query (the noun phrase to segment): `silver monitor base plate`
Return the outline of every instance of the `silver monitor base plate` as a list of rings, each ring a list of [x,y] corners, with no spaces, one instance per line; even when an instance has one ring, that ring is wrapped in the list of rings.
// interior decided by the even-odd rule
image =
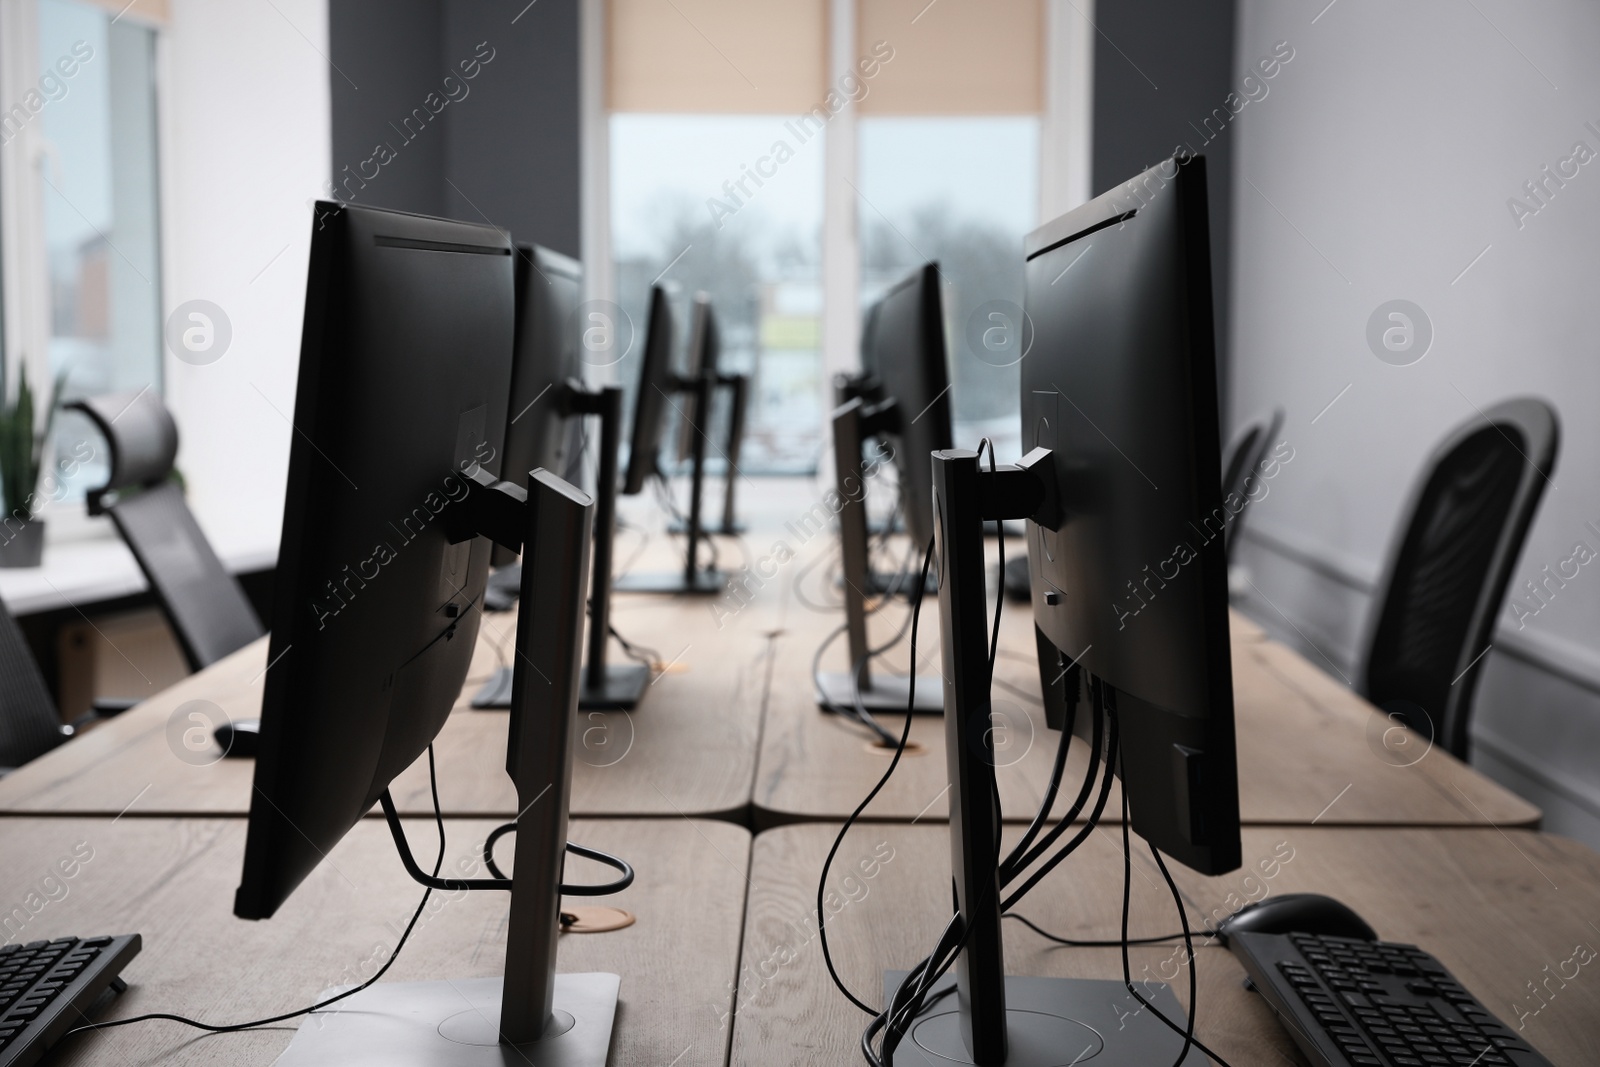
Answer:
[[[1162,1067],[1172,1064],[1183,1044],[1183,1035],[1172,1031],[1131,995],[1121,981],[1007,976],[1005,980],[1009,1047],[1005,1067]],[[893,1067],[944,1067],[973,1064],[962,1036],[953,976],[948,975],[933,986],[923,1011],[915,1020],[893,1055]],[[1140,982],[1140,994],[1180,1027],[1187,1024],[1187,1015],[1167,984]],[[1181,1067],[1212,1067],[1212,1061],[1197,1048],[1190,1047]],[[907,975],[902,971],[885,972],[885,1004]]]
[[[306,1019],[275,1067],[524,1067],[531,1062],[543,1067],[606,1067],[620,984],[617,974],[589,973],[556,975],[554,1022],[544,1039],[529,1045],[503,1046],[498,1040],[502,979],[488,978],[402,983],[381,982]],[[323,992],[322,999],[341,991],[340,987]]]
[[[862,705],[871,713],[906,713],[909,688],[908,677],[875,672],[871,676],[871,686],[861,692]],[[853,709],[855,689],[852,674],[841,672],[823,672],[818,675],[819,705]],[[943,681],[939,675],[918,675],[916,679],[915,706],[911,709],[913,713],[942,715],[944,711]]]

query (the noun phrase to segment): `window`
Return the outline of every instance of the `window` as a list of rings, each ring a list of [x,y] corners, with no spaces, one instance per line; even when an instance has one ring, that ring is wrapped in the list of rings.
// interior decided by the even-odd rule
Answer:
[[[40,279],[40,284],[7,286],[7,388],[24,362],[36,393],[45,394],[50,380],[65,372],[67,397],[161,386],[161,318],[154,28],[148,23],[87,0],[34,0],[28,10],[35,32],[6,44],[7,87],[15,93],[3,117],[4,177],[17,186],[7,219],[7,268]],[[63,414],[57,418],[54,446],[59,457],[72,456],[98,438],[79,416]],[[81,498],[84,487],[106,476],[106,456],[96,456],[63,480],[61,499]]]
[[[833,0],[607,0],[604,62],[609,150],[609,226],[616,298],[640,332],[649,285],[658,276],[681,287],[680,307],[697,288],[713,293],[724,334],[724,368],[750,371],[754,384],[742,465],[747,473],[811,472],[822,458],[832,397],[829,369],[855,364],[830,322],[859,319],[863,304],[928,259],[941,262],[958,444],[969,447],[988,434],[1006,456],[1020,454],[1017,362],[1021,354],[1022,238],[1039,220],[1048,0]],[[839,51],[875,61],[864,79],[853,63],[848,83]],[[802,119],[832,99],[827,125]],[[625,385],[638,379],[631,359],[619,369]],[[847,166],[827,163],[830,146],[849,158]],[[829,20],[846,17],[848,44]]]
[[[822,150],[818,144],[781,164],[762,162],[787,116],[618,114],[611,119],[613,245],[618,301],[633,323],[636,342],[619,367],[626,389],[636,388],[650,286],[658,279],[673,292],[680,354],[686,342],[689,299],[700,290],[712,293],[722,341],[719,369],[750,373],[752,380],[741,466],[747,473],[788,473],[811,470],[822,442],[820,229],[822,220]],[[744,175],[753,164],[773,173],[759,187]],[[716,465],[724,437],[714,422],[710,463]],[[723,190],[742,180],[751,197]]]
[[[1031,116],[865,118],[859,128],[861,296],[866,303],[927,260],[940,262],[957,446],[971,449],[983,435],[993,438],[1000,456],[1020,457],[1019,392],[1022,325],[1018,320],[1023,291],[1022,239],[1036,224],[1039,121]]]

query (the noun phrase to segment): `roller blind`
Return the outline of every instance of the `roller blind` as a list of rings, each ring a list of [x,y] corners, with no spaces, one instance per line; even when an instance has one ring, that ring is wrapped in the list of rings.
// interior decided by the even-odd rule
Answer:
[[[1044,0],[881,0],[858,0],[858,43],[863,53],[882,40],[893,48],[893,57],[873,81],[870,93],[857,105],[862,113],[884,115],[1030,114],[1043,111],[1045,32]]]
[[[86,0],[91,4],[109,12],[114,16],[136,17],[143,22],[165,25],[170,19],[169,0],[120,0]]]
[[[607,7],[607,106],[615,112],[793,113],[806,111],[825,95],[827,39],[826,0],[609,0]]]

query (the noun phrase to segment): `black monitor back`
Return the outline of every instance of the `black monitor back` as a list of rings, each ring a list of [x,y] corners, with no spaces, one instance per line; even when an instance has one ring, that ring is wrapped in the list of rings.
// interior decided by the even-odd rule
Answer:
[[[1026,310],[1033,324],[1034,345],[1021,366],[1023,447],[1049,447],[1066,521],[1055,531],[1028,523],[1034,620],[1045,638],[1113,689],[1122,728],[1122,771],[1136,830],[1167,853],[1202,871],[1232,870],[1240,859],[1228,618],[1218,416],[1203,159],[1162,164],[1032,233],[1026,240]],[[1041,663],[1047,687],[1060,671]]]
[[[443,510],[472,491],[460,474],[475,462],[495,474],[501,467],[492,443],[503,441],[513,346],[513,265],[509,240],[491,227],[319,202],[316,213],[261,727],[243,873],[234,912],[242,918],[267,918],[373,804],[395,775],[415,761],[438,732],[460,694],[476,639],[490,547],[482,537],[451,546],[441,528]]]
[[[517,485],[525,486],[528,471],[541,467],[566,477],[570,472],[575,423],[564,418],[560,403],[562,388],[569,380],[582,382],[576,316],[582,289],[582,267],[577,261],[536,245],[518,245],[515,260],[516,309],[515,344],[503,466]]]
[[[954,447],[939,269],[936,263],[928,263],[894,286],[867,312],[863,351],[871,354],[864,362],[881,382],[884,398],[894,400],[899,414],[895,431],[889,434],[895,454],[906,528],[914,543],[922,547],[933,537],[932,452]]]
[[[719,370],[720,348],[720,331],[711,298],[706,292],[699,292],[694,296],[690,313],[687,378],[692,381],[707,373],[715,375]],[[692,401],[682,405],[685,414],[681,421],[677,451],[679,463],[687,462],[691,458],[694,438],[697,432],[710,432],[711,412],[698,412]],[[715,395],[713,390],[707,396]]]
[[[675,329],[669,300],[665,289],[658,285],[652,287],[644,350],[638,388],[635,398],[628,465],[622,491],[626,495],[639,494],[648,476],[659,472],[658,455],[667,405],[676,388],[672,362],[672,349]]]

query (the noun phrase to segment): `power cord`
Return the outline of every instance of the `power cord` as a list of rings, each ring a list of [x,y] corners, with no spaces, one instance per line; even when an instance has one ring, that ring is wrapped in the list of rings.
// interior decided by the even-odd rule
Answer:
[[[67,1031],[63,1038],[90,1031],[94,1031],[146,1021],[165,1020],[213,1033],[228,1033],[258,1028],[316,1012],[366,989],[381,979],[397,958],[412,932],[433,891],[430,886],[426,891],[388,958],[374,975],[357,986],[304,1008],[253,1021],[230,1024],[210,1024],[171,1013],[149,1013],[122,1019],[86,1024]],[[439,850],[433,873],[435,878],[442,868],[446,853],[446,838],[437,786],[434,751],[431,743],[428,748],[430,787],[439,839]]]
[[[893,756],[884,773],[843,824],[825,860],[819,878],[817,894],[817,910],[820,940],[825,963],[831,978],[838,989],[856,1007],[869,1014],[878,1014],[846,986],[837,971],[833,962],[826,932],[826,910],[823,905],[827,878],[832,863],[846,835],[865,809],[885,786],[897,767],[909,737],[915,694],[916,677],[914,671],[910,677],[906,721]],[[910,641],[914,658],[923,592],[920,587],[914,591]],[[930,568],[934,549],[934,541],[930,539],[925,552],[921,572],[924,584]]]
[[[1129,993],[1170,1029],[1184,1037],[1184,1045],[1174,1062],[1174,1067],[1182,1064],[1191,1046],[1198,1048],[1220,1067],[1231,1067],[1230,1063],[1194,1036],[1194,1030],[1197,1006],[1197,978],[1194,949],[1187,915],[1179,891],[1158,850],[1153,844],[1149,844],[1150,850],[1171,893],[1182,925],[1187,967],[1189,972],[1189,1002],[1186,1027],[1181,1028],[1161,1012],[1137,990],[1132,980],[1128,951],[1130,943],[1128,931],[1131,891],[1131,867],[1130,822],[1127,793],[1125,789],[1122,794],[1122,833],[1124,857],[1124,878],[1121,927],[1121,955],[1124,984]],[[1116,715],[1114,706],[1108,709],[1114,724]]]
[[[1065,938],[1047,931],[1026,917],[1016,912],[1007,912],[1002,915],[1002,919],[1012,919],[1018,921],[1045,939],[1064,946],[1079,947],[1119,947],[1125,943],[1129,945],[1151,945],[1169,943],[1176,940],[1181,940],[1185,936],[1182,932],[1159,936],[1123,939],[1085,940]]]

